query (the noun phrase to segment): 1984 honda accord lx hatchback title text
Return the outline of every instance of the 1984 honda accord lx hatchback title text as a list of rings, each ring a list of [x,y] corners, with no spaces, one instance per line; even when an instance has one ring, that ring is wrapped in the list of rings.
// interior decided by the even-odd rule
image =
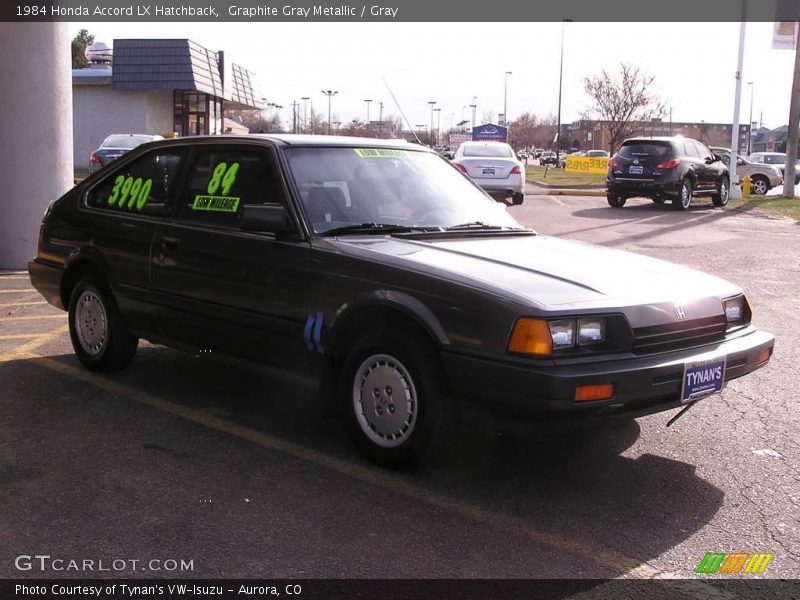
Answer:
[[[505,209],[434,152],[410,144],[369,139],[266,135],[201,137],[145,144],[93,175],[51,205],[43,219],[37,256],[29,265],[31,281],[50,303],[69,311],[70,332],[76,355],[87,368],[113,372],[132,361],[140,338],[171,345],[229,353],[312,374],[344,404],[356,443],[372,459],[386,465],[428,460],[455,419],[458,399],[470,399],[512,416],[625,414],[635,416],[678,407],[720,390],[725,382],[748,373],[769,361],[775,338],[751,325],[751,308],[739,287],[700,272],[632,254],[542,236],[520,226]]]

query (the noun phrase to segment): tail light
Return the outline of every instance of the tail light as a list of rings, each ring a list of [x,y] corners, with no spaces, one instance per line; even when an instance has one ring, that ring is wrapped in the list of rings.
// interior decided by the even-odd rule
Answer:
[[[613,169],[621,166],[620,164],[616,159],[616,158],[611,157],[613,158],[609,159],[608,166]]]
[[[521,174],[521,170],[520,170],[519,166],[514,166],[511,171],[510,174]]]
[[[99,156],[95,153],[90,154],[90,162],[94,164],[100,165],[101,163]]]
[[[459,163],[453,163],[459,170],[465,174],[468,174],[467,168],[463,165]]]
[[[656,168],[661,169],[673,169],[679,166],[681,160],[677,159],[671,159],[658,164]]]

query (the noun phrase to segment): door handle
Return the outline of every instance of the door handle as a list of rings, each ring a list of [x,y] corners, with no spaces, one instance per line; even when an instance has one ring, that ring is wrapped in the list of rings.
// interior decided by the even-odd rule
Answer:
[[[180,244],[180,238],[176,237],[162,237],[161,242],[162,249],[173,248],[171,249],[177,248]]]

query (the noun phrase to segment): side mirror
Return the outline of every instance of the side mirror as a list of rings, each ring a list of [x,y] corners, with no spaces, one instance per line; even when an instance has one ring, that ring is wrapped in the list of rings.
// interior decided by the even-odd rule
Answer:
[[[266,204],[262,205],[254,205],[244,206],[240,221],[240,229],[247,231],[259,231],[277,233],[284,233],[294,231],[294,228],[286,208],[282,205],[278,204]]]
[[[713,164],[711,163],[721,160],[716,155],[712,155],[714,156],[706,157],[704,161],[705,163],[706,164]]]

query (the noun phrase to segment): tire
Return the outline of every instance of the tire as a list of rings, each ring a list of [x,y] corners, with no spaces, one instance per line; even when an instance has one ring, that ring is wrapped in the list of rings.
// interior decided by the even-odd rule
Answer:
[[[69,302],[69,326],[70,336],[75,353],[80,362],[88,369],[93,371],[110,372],[121,370],[131,362],[135,355],[139,339],[130,334],[125,327],[116,303],[107,285],[100,280],[93,278],[84,278],[78,282],[72,292]]]
[[[723,207],[727,205],[729,198],[729,182],[727,177],[723,177],[717,184],[717,192],[711,196],[714,207]]]
[[[754,176],[752,179],[752,185],[751,190],[752,194],[757,195],[765,195],[771,188],[769,181],[766,177],[760,176]]]
[[[524,194],[522,193],[514,193],[512,197],[512,204],[515,205],[520,205],[523,203],[524,199]]]
[[[607,193],[607,201],[609,205],[614,208],[621,208],[625,205],[626,199],[618,194]]]
[[[693,187],[690,179],[684,178],[681,184],[681,189],[677,198],[673,199],[672,202],[673,208],[677,210],[687,211],[691,205],[693,193]]]
[[[458,421],[457,413],[446,391],[438,354],[429,341],[419,336],[392,331],[358,342],[345,360],[340,379],[340,394],[347,407],[348,424],[353,442],[367,459],[381,466],[395,469],[424,466],[431,463],[448,438]],[[398,390],[402,395],[398,403]]]

